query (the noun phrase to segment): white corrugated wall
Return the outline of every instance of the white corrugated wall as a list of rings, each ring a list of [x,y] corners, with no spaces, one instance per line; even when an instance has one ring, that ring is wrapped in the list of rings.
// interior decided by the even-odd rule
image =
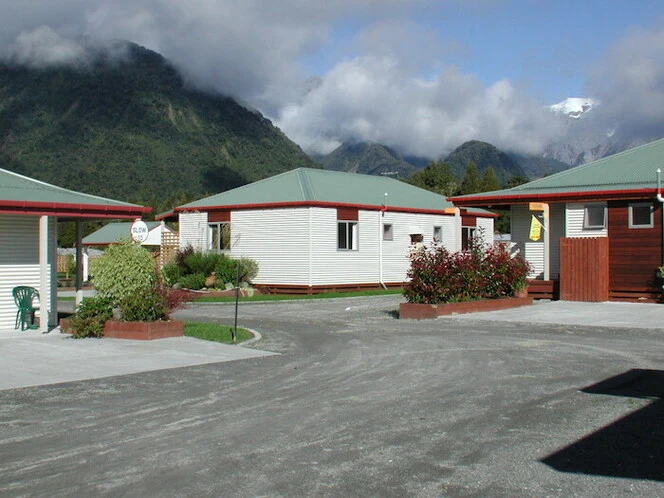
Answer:
[[[493,241],[494,233],[494,218],[479,218],[479,216],[476,220],[476,225],[477,229],[482,231],[485,243],[490,245]]]
[[[259,265],[259,272],[253,283],[262,284],[311,285],[309,281],[309,208],[294,208],[290,209],[246,210],[231,212],[231,238],[232,242],[231,253],[233,257],[245,256],[256,260]],[[336,214],[336,210],[326,210],[332,211]]]
[[[544,259],[543,242],[542,240],[535,242],[531,241],[529,237],[532,212],[528,210],[528,205],[513,205],[511,208],[511,240],[522,253],[533,268],[529,276],[531,278],[542,277],[544,268]]]
[[[179,220],[180,248],[182,249],[190,245],[197,251],[206,251],[208,246],[207,242],[208,224],[207,225],[208,216],[206,212],[188,212],[179,214]]]
[[[608,237],[608,230],[606,226],[602,229],[584,229],[585,204],[581,203],[568,203],[566,206],[565,215],[566,231],[565,236],[570,238],[579,237]]]
[[[12,295],[12,289],[17,286],[22,285],[34,287],[40,291],[41,298],[46,300],[49,310],[52,284],[48,289],[40,289],[39,244],[39,217],[33,216],[0,216],[0,329],[13,329],[17,310]],[[54,219],[49,218],[49,241],[52,246],[55,236]],[[50,263],[48,267],[49,275],[53,262],[49,256]],[[51,275],[52,279],[56,279],[58,275]]]

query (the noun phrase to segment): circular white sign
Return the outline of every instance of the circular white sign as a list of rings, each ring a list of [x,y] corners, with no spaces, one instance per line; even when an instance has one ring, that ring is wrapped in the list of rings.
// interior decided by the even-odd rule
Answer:
[[[130,232],[132,240],[139,243],[143,243],[147,240],[149,231],[146,223],[139,219],[138,219],[131,225]]]

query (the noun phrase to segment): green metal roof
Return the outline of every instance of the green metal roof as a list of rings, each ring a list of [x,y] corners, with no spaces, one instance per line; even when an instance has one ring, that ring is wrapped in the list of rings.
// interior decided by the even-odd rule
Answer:
[[[130,229],[133,222],[117,222],[107,224],[96,231],[83,238],[81,242],[85,245],[105,245],[120,242],[121,240],[130,238]],[[148,222],[145,222],[148,228],[148,231],[152,231],[154,228],[158,227],[161,223],[157,221]]]
[[[326,203],[371,206],[380,206],[386,203],[388,207],[408,209],[441,210],[454,206],[445,197],[388,177],[304,168],[299,168],[266,179],[180,206],[177,210],[231,206],[283,204],[315,202]]]
[[[534,198],[550,194],[585,193],[653,189],[657,189],[657,168],[664,168],[664,138],[656,141],[583,165],[509,189],[452,197],[453,202],[462,202],[466,199],[499,198],[517,196],[530,196]]]
[[[27,177],[18,174],[4,169],[0,169],[0,202],[4,201],[13,202],[11,201],[35,203],[80,204],[102,206],[141,207],[137,205],[78,192],[59,187]]]

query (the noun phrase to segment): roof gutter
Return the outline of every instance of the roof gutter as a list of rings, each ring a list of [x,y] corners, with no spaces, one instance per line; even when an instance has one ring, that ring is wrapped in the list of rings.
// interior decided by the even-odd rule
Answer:
[[[543,202],[560,202],[572,200],[591,200],[589,199],[602,200],[636,198],[647,196],[657,193],[657,190],[652,188],[645,188],[641,189],[632,189],[592,191],[561,192],[555,193],[544,193],[540,194],[536,193],[489,196],[480,196],[459,198],[451,197],[447,199],[456,205],[467,206],[481,206],[504,205],[526,203],[534,201]]]

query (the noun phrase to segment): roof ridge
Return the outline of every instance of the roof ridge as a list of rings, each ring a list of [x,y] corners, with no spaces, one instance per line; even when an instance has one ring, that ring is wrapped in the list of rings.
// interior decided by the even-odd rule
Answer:
[[[299,184],[304,200],[314,200],[315,198],[314,190],[313,185],[309,176],[309,172],[304,168],[298,168],[296,171],[299,182]]]

